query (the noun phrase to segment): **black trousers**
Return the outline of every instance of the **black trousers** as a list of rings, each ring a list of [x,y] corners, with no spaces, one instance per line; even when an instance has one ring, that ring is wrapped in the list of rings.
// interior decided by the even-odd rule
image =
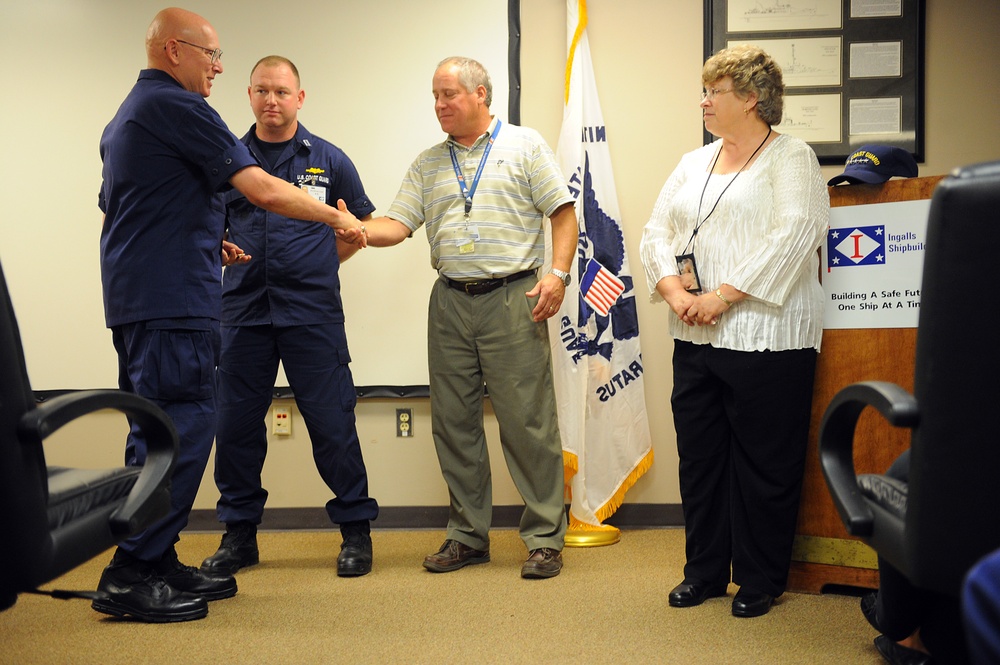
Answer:
[[[877,605],[878,622],[885,635],[896,642],[912,635],[919,627],[921,640],[939,664],[968,663],[968,654],[963,630],[961,606],[959,598],[915,587],[906,576],[880,556],[878,560],[880,577]],[[910,450],[908,449],[897,458],[886,472],[886,476],[909,483]]]
[[[680,487],[686,534],[685,579],[721,585],[731,581],[745,588],[778,596],[785,591],[801,491],[817,355],[814,349],[773,352],[741,352],[676,341],[673,358],[674,384],[671,400],[678,442]]]

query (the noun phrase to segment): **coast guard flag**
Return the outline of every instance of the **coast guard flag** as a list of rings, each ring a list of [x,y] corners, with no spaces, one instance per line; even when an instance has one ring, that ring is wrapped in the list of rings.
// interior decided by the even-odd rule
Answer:
[[[589,530],[614,529],[601,523],[620,507],[626,492],[652,464],[653,456],[644,400],[642,356],[640,350],[634,287],[625,246],[604,123],[597,94],[586,31],[586,0],[568,0],[568,50],[564,118],[556,154],[576,201],[579,235],[576,264],[571,267],[572,281],[558,315],[549,320],[554,375],[567,485],[571,493],[570,529]]]

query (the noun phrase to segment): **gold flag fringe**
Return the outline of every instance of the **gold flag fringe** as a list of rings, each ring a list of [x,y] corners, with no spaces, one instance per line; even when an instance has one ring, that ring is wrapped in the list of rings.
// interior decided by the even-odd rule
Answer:
[[[650,449],[619,486],[616,492],[605,504],[595,511],[595,515],[601,523],[613,515],[622,504],[626,493],[649,469],[652,465],[654,460],[654,453],[651,446]],[[579,466],[577,454],[563,450],[564,466],[564,481],[568,497],[571,499],[571,480],[578,470]],[[579,521],[571,515],[570,524],[571,529],[577,528],[582,529],[603,529],[603,524],[596,526]],[[573,524],[582,525],[578,527]]]
[[[602,522],[613,515],[622,504],[626,493],[649,469],[653,463],[654,455],[652,446],[647,453],[639,463],[621,484],[613,496],[601,507],[595,511],[595,515],[601,523]]]
[[[563,450],[564,470],[564,481],[567,486],[570,485],[571,480],[578,470],[578,458],[576,454]]]

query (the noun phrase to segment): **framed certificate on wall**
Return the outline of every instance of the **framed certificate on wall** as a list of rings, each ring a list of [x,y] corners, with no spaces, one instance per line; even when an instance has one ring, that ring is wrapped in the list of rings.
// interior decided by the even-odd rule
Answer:
[[[842,164],[856,147],[866,144],[893,145],[910,151],[918,162],[923,161],[924,139],[923,113],[924,49],[924,0],[705,0],[705,57],[734,44],[754,43],[766,51],[781,65],[785,87],[783,120],[775,129],[800,138],[812,146],[822,164]],[[714,139],[706,131],[705,142]]]

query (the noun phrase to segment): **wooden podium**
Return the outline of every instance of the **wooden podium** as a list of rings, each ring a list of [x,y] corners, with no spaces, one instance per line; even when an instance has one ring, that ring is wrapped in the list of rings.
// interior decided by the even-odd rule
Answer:
[[[849,329],[825,330],[818,361],[802,496],[788,584],[788,591],[820,593],[826,585],[878,588],[877,558],[873,550],[859,540],[847,534],[827,489],[818,461],[818,434],[822,416],[837,391],[851,383],[867,380],[882,380],[896,383],[912,393],[917,328],[894,329]],[[856,431],[855,466],[859,473],[883,473],[901,452],[910,446],[910,431],[889,426],[870,409],[861,415]],[[831,207],[850,206],[929,199],[935,187],[944,175],[918,178],[891,180],[879,185],[854,185],[829,187]]]

